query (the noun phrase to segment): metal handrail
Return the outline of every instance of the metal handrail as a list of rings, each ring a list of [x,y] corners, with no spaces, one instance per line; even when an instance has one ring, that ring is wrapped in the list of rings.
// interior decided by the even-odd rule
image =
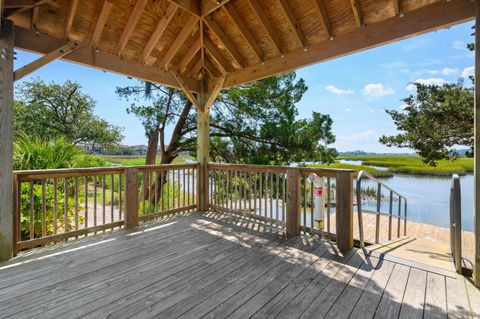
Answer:
[[[397,237],[400,237],[400,225],[401,217],[402,199],[404,202],[404,236],[406,236],[407,214],[407,198],[396,191],[364,170],[363,170],[358,173],[356,183],[356,191],[357,209],[359,226],[360,244],[362,248],[365,246],[364,242],[363,219],[362,204],[361,187],[362,179],[365,178],[377,184],[377,195],[376,224],[375,243],[378,244],[379,242],[381,206],[381,196],[382,188],[386,189],[390,191],[389,208],[388,217],[389,215],[389,220],[388,239],[392,240],[392,230],[393,208],[393,198],[395,194],[399,198],[398,211],[398,218]]]
[[[461,232],[462,228],[461,221],[461,196],[460,179],[458,175],[454,174],[452,177],[450,192],[450,246],[453,259],[456,271],[461,274],[462,272],[462,237]]]

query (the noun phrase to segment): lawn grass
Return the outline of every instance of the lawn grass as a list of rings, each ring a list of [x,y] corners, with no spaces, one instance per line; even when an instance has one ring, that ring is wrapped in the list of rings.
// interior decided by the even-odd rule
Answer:
[[[421,157],[412,155],[355,155],[351,156],[339,156],[338,159],[353,160],[358,160],[362,161],[362,165],[369,165],[387,167],[393,173],[398,173],[420,175],[449,176],[456,173],[456,174],[463,175],[473,172],[473,158],[459,158],[455,160],[442,160],[437,162],[435,166],[423,163]]]
[[[357,171],[358,172],[362,170],[366,171],[375,177],[380,178],[392,177],[393,173],[388,170],[381,170],[373,168],[368,166],[362,165],[356,165],[352,164],[340,163],[337,162],[329,165],[327,164],[316,164],[308,165],[308,167],[313,168],[329,168],[333,169],[337,168],[344,169],[353,169]]]

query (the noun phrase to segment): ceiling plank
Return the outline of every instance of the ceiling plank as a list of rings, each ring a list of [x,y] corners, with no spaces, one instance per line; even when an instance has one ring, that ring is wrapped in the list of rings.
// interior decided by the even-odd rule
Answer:
[[[207,58],[206,58],[204,62],[205,70],[210,73],[211,76],[216,77],[220,75],[221,75],[221,71],[218,71],[216,66],[215,68],[214,64],[209,60],[211,59]]]
[[[168,2],[178,5],[181,8],[185,10],[198,17],[200,17],[201,13],[201,1],[197,0],[168,0]]]
[[[19,80],[31,73],[48,64],[62,57],[67,55],[81,47],[78,44],[69,42],[68,43],[50,52],[30,63],[20,68],[14,72],[14,81]]]
[[[231,1],[229,0],[204,0],[203,2],[202,0],[202,5],[201,16],[204,17],[208,16],[209,14],[222,7]]]
[[[115,50],[117,55],[121,55],[134,29],[136,24],[142,13],[148,1],[149,0],[137,0],[131,12],[127,22],[119,39],[117,43],[116,50]]]
[[[469,21],[474,18],[475,4],[469,1],[454,1],[448,2],[440,1],[409,12],[404,18],[400,19],[396,16],[371,25],[363,30],[357,29],[339,37],[334,41],[323,41],[310,47],[306,53],[302,48],[285,54],[285,60],[278,57],[266,61],[264,65],[258,64],[249,66],[244,69],[230,73],[224,87],[229,87],[257,80],[285,72],[339,57],[376,47],[421,34]]]
[[[173,87],[178,87],[177,83],[170,73],[158,68],[147,66],[135,61],[123,59],[115,55],[102,52],[92,53],[91,48],[85,46],[61,58],[63,60],[92,67],[99,69],[140,79]],[[16,26],[14,31],[15,33],[15,47],[24,50],[40,54],[46,54],[66,43],[65,40],[51,37],[44,34],[39,34],[34,31],[26,29]],[[200,88],[197,80],[184,78],[184,80],[193,91],[198,92]]]
[[[203,66],[203,62],[201,58],[199,58],[195,64],[191,69],[189,75],[192,77],[197,78]]]
[[[394,8],[395,14],[397,16],[402,14],[401,6],[400,1],[401,0],[392,0]]]
[[[186,39],[190,36],[193,30],[198,25],[199,17],[192,15],[189,20],[188,20],[179,34],[171,45],[166,53],[161,60],[159,65],[164,68],[168,68],[168,66],[177,53],[181,46],[185,43]]]
[[[218,65],[222,73],[232,70],[230,69],[228,61],[226,61],[223,55],[218,49],[211,41],[208,37],[204,37],[204,46],[207,51],[214,60]]]
[[[350,0],[356,23],[359,28],[361,28],[365,26],[364,21],[364,17],[363,12],[361,6],[360,0]]]
[[[290,25],[291,29],[295,32],[297,40],[301,44],[304,49],[308,49],[308,43],[306,38],[302,30],[289,5],[287,0],[279,0],[279,2],[280,6]]]
[[[143,53],[142,51],[141,61],[145,63],[145,61],[151,53],[164,33],[175,14],[178,8],[178,5],[172,2],[167,8],[163,17],[159,21],[155,29],[151,35],[147,43],[144,48]]]
[[[190,48],[182,59],[178,66],[178,71],[181,73],[185,73],[187,66],[198,52],[201,48],[201,38],[197,32],[197,39],[196,41]]]
[[[107,21],[111,10],[114,3],[110,0],[104,0],[99,16],[98,16],[94,31],[90,42],[90,47],[95,48],[97,47]]]
[[[209,16],[204,19],[207,25],[213,32],[224,46],[226,51],[232,56],[236,64],[241,67],[245,67],[245,63],[243,58],[238,51],[235,46],[229,39],[223,31],[218,25],[215,21],[212,16]]]
[[[66,18],[65,17],[64,28],[64,39],[68,39],[73,23],[73,22],[76,12],[78,4],[78,0],[70,0]]]
[[[33,4],[23,6],[16,10],[8,12],[8,14],[6,14],[6,17],[9,17],[19,13],[33,9],[46,3],[52,2],[54,0],[39,0],[38,2],[34,2]]]
[[[197,99],[186,83],[183,79],[181,75],[173,71],[170,71],[170,73],[174,79],[175,79],[179,86],[188,98],[197,109],[200,109],[200,104],[199,104]]]
[[[258,0],[247,0],[255,14],[260,21],[268,36],[278,53],[283,56],[284,55],[284,51],[280,40],[268,18],[265,13]]]
[[[226,15],[230,17],[230,18],[241,34],[242,36],[252,49],[259,60],[262,62],[264,61],[264,55],[263,51],[258,44],[258,43],[249,30],[243,21],[234,7],[232,3],[228,3],[223,7]]]
[[[313,3],[314,1],[315,8],[318,14],[323,28],[327,34],[328,38],[333,41],[334,35],[332,29],[332,28],[326,9],[324,5],[324,0],[314,0]]]

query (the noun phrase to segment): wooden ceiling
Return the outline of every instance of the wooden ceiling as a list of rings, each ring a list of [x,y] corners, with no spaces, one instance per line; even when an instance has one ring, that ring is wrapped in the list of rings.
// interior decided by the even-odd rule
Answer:
[[[60,58],[71,61],[147,80],[178,87],[186,86],[195,91],[199,90],[199,80],[222,78],[222,87],[229,87],[369,48],[469,20],[474,18],[474,2],[469,0],[228,0],[4,0],[3,15],[15,23],[15,47],[43,54],[51,53],[71,42],[77,44],[76,49]]]

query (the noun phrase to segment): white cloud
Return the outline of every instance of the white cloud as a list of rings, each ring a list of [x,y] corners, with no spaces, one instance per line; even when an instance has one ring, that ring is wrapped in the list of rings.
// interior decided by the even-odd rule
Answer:
[[[445,79],[441,78],[427,78],[423,79],[419,78],[406,86],[406,90],[412,92],[416,92],[416,86],[412,83],[417,83],[425,85],[433,85],[442,86],[446,83]]]
[[[352,109],[348,107],[346,108],[345,109],[346,112],[351,112],[352,110]]]
[[[376,131],[372,130],[368,130],[363,132],[355,133],[349,136],[340,136],[339,135],[338,140],[342,141],[355,142],[361,141],[362,142],[376,140],[378,139],[379,135]]]
[[[404,110],[408,107],[408,104],[403,104],[399,106],[399,109]]]
[[[467,47],[465,42],[461,41],[457,41],[459,40],[453,42],[453,48],[456,50],[466,50]]]
[[[345,90],[341,89],[338,88],[333,85],[329,85],[325,87],[326,90],[335,94],[341,95],[348,94],[352,94],[355,92],[349,89]]]
[[[381,97],[386,95],[390,95],[395,93],[394,89],[389,87],[385,87],[382,83],[369,83],[371,84],[367,84],[364,88],[364,94],[368,96],[377,97]]]
[[[472,66],[470,67],[464,68],[463,72],[462,70],[462,77],[465,78],[469,78],[470,76],[474,76],[474,66]]]
[[[459,70],[456,68],[448,68],[446,67],[441,70],[428,70],[428,72],[426,73],[433,75],[441,74],[447,76],[455,75],[459,73]]]

